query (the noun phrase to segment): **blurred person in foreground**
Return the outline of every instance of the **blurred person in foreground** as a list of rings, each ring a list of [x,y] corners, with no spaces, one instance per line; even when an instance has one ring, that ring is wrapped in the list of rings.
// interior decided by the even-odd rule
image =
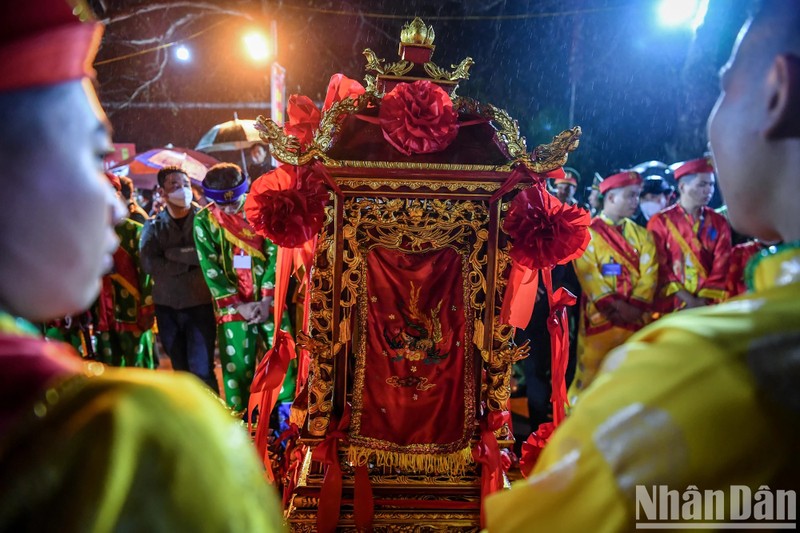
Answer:
[[[745,25],[722,76],[722,91],[709,120],[709,139],[733,225],[744,233],[785,243],[757,255],[750,264],[749,293],[728,302],[666,316],[635,334],[629,341],[609,354],[601,372],[545,448],[530,478],[488,498],[486,505],[489,531],[615,531],[633,530],[644,517],[636,492],[662,486],[675,491],[683,505],[686,488],[721,491],[725,502],[731,502],[732,486],[744,486],[754,495],[762,486],[769,489],[770,510],[779,512],[775,489],[798,491],[800,481],[800,367],[800,211],[796,205],[800,180],[800,15],[796,0],[766,0],[752,20]],[[712,510],[732,519],[729,503]],[[796,510],[796,492],[789,492],[791,509]],[[787,501],[780,502],[786,518]]]
[[[98,294],[100,276],[110,268],[117,241],[113,226],[125,213],[103,174],[103,157],[111,148],[108,124],[94,92],[89,71],[102,32],[99,23],[81,23],[72,12],[87,18],[89,8],[56,0],[34,0],[16,4],[14,14],[0,20],[0,64],[5,75],[0,79],[0,156],[4,194],[0,266],[0,531],[280,531],[282,517],[244,432],[206,388],[190,376],[133,369],[120,370],[82,361],[68,344],[44,341],[29,323],[72,314],[88,307]]]
[[[653,235],[658,252],[659,266],[659,286],[657,298],[657,312],[667,313],[686,308],[693,308],[723,301],[727,297],[726,289],[729,260],[732,245],[730,226],[725,218],[707,206],[713,196],[715,185],[714,167],[709,157],[687,161],[677,168],[674,173],[680,195],[677,203],[652,216],[647,223],[647,228]]]

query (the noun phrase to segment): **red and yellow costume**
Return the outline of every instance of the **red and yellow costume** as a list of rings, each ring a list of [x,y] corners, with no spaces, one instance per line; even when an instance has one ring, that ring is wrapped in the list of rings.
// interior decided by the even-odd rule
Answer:
[[[730,259],[730,265],[728,274],[727,287],[728,296],[732,297],[746,292],[745,273],[747,263],[755,254],[768,247],[761,242],[755,240],[736,245],[732,249]]]
[[[732,244],[730,227],[725,217],[706,206],[701,207],[699,216],[696,220],[678,203],[654,215],[647,224],[647,229],[653,233],[657,248],[659,264],[659,284],[657,298],[657,311],[668,313],[682,308],[686,304],[675,295],[683,289],[694,297],[702,298],[718,303],[726,298],[729,261]],[[676,169],[674,175],[676,180],[699,174],[715,172],[710,158],[701,158],[686,162]]]
[[[730,227],[724,217],[707,207],[702,207],[699,219],[694,220],[678,203],[651,217],[646,228],[653,233],[658,253],[659,263],[659,296],[663,302],[663,311],[668,312],[678,309],[683,305],[674,296],[679,290],[684,289],[692,295],[717,302],[725,300],[731,244]]]
[[[635,324],[622,322],[612,317],[613,305],[616,301],[623,301],[642,310],[644,318],[649,316],[658,277],[658,266],[654,241],[649,232],[626,217],[616,224],[602,213],[593,219],[590,227],[591,241],[585,253],[573,262],[582,289],[581,308],[582,314],[578,339],[578,364],[574,381],[569,396],[573,397],[593,380],[605,356],[610,350],[619,345],[644,325],[644,321]],[[635,172],[636,177],[628,175],[618,179],[611,175],[601,185],[604,193],[613,188],[639,183],[641,179]]]

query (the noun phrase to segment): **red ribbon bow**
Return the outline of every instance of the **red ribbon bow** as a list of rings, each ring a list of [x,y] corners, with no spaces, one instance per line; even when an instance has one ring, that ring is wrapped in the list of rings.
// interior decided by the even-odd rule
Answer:
[[[487,496],[503,488],[503,464],[498,443],[494,432],[502,428],[504,424],[510,424],[511,418],[509,411],[490,411],[484,420],[480,420],[481,439],[472,451],[473,460],[481,465],[481,527],[485,527],[484,501]]]
[[[520,470],[525,477],[528,477],[535,465],[544,447],[549,440],[551,435],[555,428],[553,422],[547,422],[540,425],[535,432],[531,433],[527,440],[522,444],[520,462]]]
[[[341,506],[342,492],[342,473],[340,465],[338,451],[340,441],[346,443],[348,438],[347,431],[350,421],[350,409],[348,405],[341,419],[337,421],[334,418],[331,429],[327,432],[326,437],[312,452],[312,460],[328,465],[320,493],[317,521],[317,530],[322,533],[332,533],[336,531]],[[371,528],[374,507],[372,493],[366,464],[355,467],[354,510],[356,526],[360,530],[367,530]]]
[[[552,281],[552,269],[544,269],[542,272],[544,284],[547,292],[550,312],[547,322],[547,327],[551,341],[551,383],[552,387],[551,400],[553,407],[553,420],[554,426],[558,426],[565,416],[565,408],[567,400],[566,380],[565,376],[569,357],[569,327],[567,317],[567,307],[575,305],[577,297],[568,290],[562,287],[553,292]]]

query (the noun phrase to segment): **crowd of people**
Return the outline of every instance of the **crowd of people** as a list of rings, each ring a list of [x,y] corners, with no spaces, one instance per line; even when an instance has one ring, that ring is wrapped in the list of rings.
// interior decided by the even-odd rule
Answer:
[[[0,530],[280,531],[282,513],[238,416],[244,409],[257,358],[269,347],[276,332],[269,321],[274,294],[276,246],[255,234],[242,214],[248,177],[237,165],[221,164],[209,169],[202,186],[207,205],[199,206],[185,170],[169,166],[158,173],[158,193],[164,208],[151,214],[137,207],[131,183],[102,172],[102,156],[110,149],[110,127],[94,92],[90,68],[103,28],[64,0],[32,0],[0,24],[0,61],[7,75],[0,81],[0,148],[7,205],[1,211],[0,328]],[[580,292],[572,410],[542,454],[530,479],[487,498],[486,513],[488,531],[619,531],[633,529],[636,487],[657,483],[675,487],[721,488],[736,485],[796,488],[800,477],[800,408],[797,347],[800,340],[800,210],[796,209],[800,144],[800,15],[793,0],[768,0],[743,30],[722,78],[722,92],[708,124],[712,156],[689,161],[675,168],[676,191],[664,179],[625,169],[595,181],[588,199],[593,215],[586,254],[554,273],[553,280]],[[757,239],[732,247],[729,219],[708,207],[719,174],[733,227]],[[191,377],[156,372],[155,327],[174,368],[194,373],[206,386]],[[554,195],[573,204],[579,176],[569,172],[554,184]],[[541,378],[536,313],[534,306],[532,366]],[[45,341],[37,324],[49,335],[71,342],[89,363],[64,343]],[[215,346],[222,364],[222,392],[214,372]],[[294,396],[290,372],[282,396]],[[213,394],[223,392],[227,410]]]
[[[620,170],[604,178],[597,174],[585,195],[585,203],[581,205],[576,198],[580,174],[567,166],[565,175],[551,180],[549,192],[567,204],[581,206],[593,215],[590,231],[591,241],[585,253],[571,263],[554,269],[554,285],[569,290],[579,297],[577,306],[570,310],[571,357],[567,370],[570,404],[576,404],[580,392],[591,384],[606,355],[636,332],[659,318],[677,311],[719,303],[746,291],[745,265],[757,253],[777,243],[736,235],[742,241],[734,245],[731,228],[722,208],[715,210],[709,207],[715,191],[715,172],[710,155],[674,165],[652,164],[646,175],[635,170]],[[517,334],[517,343],[530,342],[532,357],[520,363],[518,395],[527,394],[529,419],[532,429],[550,419],[550,349],[546,323],[547,311],[546,298],[536,304],[530,326]]]

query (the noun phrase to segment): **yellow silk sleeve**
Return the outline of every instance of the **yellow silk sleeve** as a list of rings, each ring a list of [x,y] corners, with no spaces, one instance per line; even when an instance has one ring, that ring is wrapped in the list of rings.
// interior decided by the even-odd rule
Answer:
[[[608,276],[603,276],[601,272],[601,264],[608,261],[610,257],[606,243],[593,230],[589,229],[591,240],[583,255],[573,261],[578,279],[584,293],[590,302],[596,302],[604,297],[616,293],[616,288],[611,281],[615,278]]]
[[[48,530],[98,532],[115,531],[270,532],[283,530],[282,515],[276,496],[267,484],[248,435],[199,381],[189,375],[133,370],[115,371],[106,369],[104,375],[91,378],[74,378],[69,390],[52,389],[46,397],[53,402],[33,415],[3,439],[0,498],[0,531]]]
[[[639,250],[639,277],[638,281],[633,288],[632,298],[648,304],[652,304],[658,284],[658,259],[655,242],[652,234],[646,230],[637,227],[638,232]]]
[[[740,308],[719,306],[670,316],[637,333],[631,340],[608,355],[598,376],[586,390],[571,415],[558,428],[540,458],[531,477],[487,498],[486,506],[488,530],[492,533],[519,531],[630,531],[636,526],[636,486],[666,485],[681,492],[691,485],[704,489],[728,490],[731,485],[748,485],[753,490],[781,479],[783,467],[794,458],[797,444],[790,435],[792,425],[779,422],[772,404],[767,403],[749,368],[745,352],[755,331],[765,335],[785,329],[785,308],[769,315],[762,312],[757,323]]]

